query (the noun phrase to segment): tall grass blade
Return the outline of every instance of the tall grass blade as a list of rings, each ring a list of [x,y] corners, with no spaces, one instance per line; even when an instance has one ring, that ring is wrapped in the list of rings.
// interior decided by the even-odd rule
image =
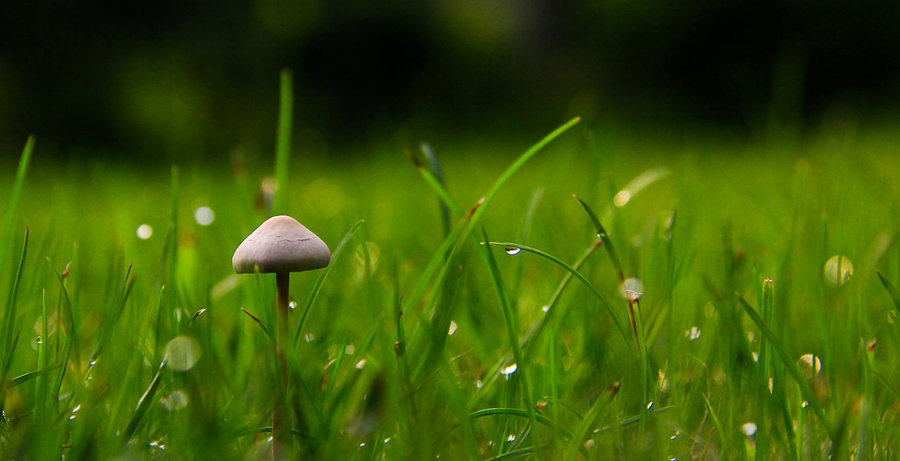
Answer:
[[[289,165],[291,149],[291,138],[293,107],[293,94],[292,71],[286,68],[281,71],[280,78],[280,91],[278,124],[276,140],[276,160],[275,167],[276,187],[272,207],[272,215],[284,214],[288,212],[287,194],[289,189],[288,184]]]
[[[881,272],[876,270],[876,273],[880,281],[887,291],[891,297],[894,306],[897,311],[900,312],[900,293],[895,287]]]
[[[600,221],[589,206],[577,195],[572,195],[582,206],[596,229],[597,235],[600,238],[614,268],[617,272],[620,282],[624,282],[625,279],[623,269],[617,254],[608,233]]]
[[[777,354],[783,365],[786,371],[788,371],[797,383],[800,389],[802,394],[814,411],[834,444],[837,444],[837,440],[838,434],[827,419],[823,408],[805,378],[787,352],[780,340],[765,323],[765,322],[755,310],[742,296],[738,295],[737,299],[748,315],[758,327],[762,333],[769,341],[772,348]]]
[[[18,332],[14,333],[15,327],[17,298],[18,290],[25,264],[28,246],[29,229],[26,227],[21,255],[15,275],[12,281],[12,288],[9,297],[3,322],[2,339],[0,346],[4,347],[2,358],[2,369],[0,369],[0,383],[6,382],[13,355],[19,336]],[[0,403],[2,403],[5,392],[0,391]]]
[[[13,186],[6,209],[7,216],[2,236],[3,240],[0,243],[0,264],[5,264],[7,247],[8,240],[10,236],[15,218],[18,202],[20,198],[28,166],[33,152],[35,140],[34,136],[29,136],[21,154]]]
[[[441,167],[436,155],[431,147],[427,142],[420,143],[420,149],[428,161],[432,173],[438,184],[444,189],[446,189],[446,181]],[[450,205],[443,201],[440,206],[443,226],[445,235],[449,232],[451,224]],[[461,216],[461,210],[457,205],[456,216]],[[446,196],[449,198],[449,194]]]
[[[160,382],[161,374],[167,362],[167,358],[164,358],[160,364],[156,373],[152,379],[149,385],[137,402],[134,413],[127,426],[123,434],[123,442],[127,444],[132,438],[138,426],[152,404],[155,403],[155,395]]]
[[[497,292],[503,312],[510,343],[517,366],[517,371],[520,375],[520,380],[522,387],[525,407],[528,415],[534,440],[532,444],[535,449],[534,455],[537,460],[541,459],[540,452],[540,438],[538,433],[537,418],[534,407],[529,374],[529,366],[526,362],[520,347],[516,322],[516,317],[508,298],[498,266],[489,245],[483,245],[483,250],[494,286]],[[482,235],[484,243],[489,241],[486,231],[482,227]]]

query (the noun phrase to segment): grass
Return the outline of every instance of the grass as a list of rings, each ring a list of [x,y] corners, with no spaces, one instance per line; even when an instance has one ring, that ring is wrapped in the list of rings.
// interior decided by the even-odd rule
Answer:
[[[701,138],[660,142],[606,131],[575,120],[509,148],[466,151],[455,146],[422,146],[423,156],[390,150],[328,162],[296,151],[290,164],[283,154],[291,146],[280,128],[278,181],[289,183],[275,202],[323,238],[335,256],[327,270],[293,275],[291,291],[297,306],[291,319],[291,450],[302,459],[820,459],[892,459],[900,449],[900,365],[897,317],[900,251],[897,245],[899,168],[891,161],[892,132],[821,134],[794,148]],[[229,260],[237,244],[269,215],[259,185],[273,171],[268,156],[246,156],[243,164],[142,171],[91,163],[56,164],[42,153],[40,139],[27,143],[18,172],[0,177],[9,223],[0,243],[0,298],[6,303],[0,319],[1,445],[2,456],[35,459],[271,459],[271,422],[280,372],[275,357],[274,275],[234,275]],[[203,226],[193,216],[199,206],[215,210],[215,221]],[[640,296],[623,297],[622,281],[641,280]],[[838,273],[853,268],[843,284],[825,264],[838,254]],[[148,239],[135,234],[144,223],[153,229]]]

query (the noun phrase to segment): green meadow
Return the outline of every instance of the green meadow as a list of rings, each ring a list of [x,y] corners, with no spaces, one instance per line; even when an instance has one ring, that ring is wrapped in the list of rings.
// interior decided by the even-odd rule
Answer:
[[[39,136],[0,176],[4,221],[0,222],[0,448],[5,459],[273,459],[359,460],[426,459],[895,459],[900,451],[900,358],[893,353],[900,348],[900,255],[896,131],[837,124],[798,138],[770,137],[754,142],[725,136],[637,133],[577,119],[505,142],[378,148],[364,156],[306,156],[288,140],[290,120],[283,115],[277,153],[232,156],[210,165],[162,165],[142,169],[90,160],[57,163],[42,150]],[[333,259],[326,269],[293,274],[284,368],[276,355],[275,275],[234,273],[230,259],[237,245],[266,218],[289,214],[324,239]],[[273,409],[286,412],[286,436],[273,437]]]

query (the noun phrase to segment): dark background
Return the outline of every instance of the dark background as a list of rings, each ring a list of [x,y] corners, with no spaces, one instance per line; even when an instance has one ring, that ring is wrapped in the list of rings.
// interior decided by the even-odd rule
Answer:
[[[875,118],[894,115],[900,98],[900,2],[889,0],[836,1],[654,0],[580,0],[379,2],[350,0],[291,2],[274,0],[117,2],[36,0],[0,2],[0,147],[4,156],[17,156],[27,134],[36,134],[44,150],[63,157],[98,157],[160,160],[217,158],[240,145],[270,151],[276,127],[279,70],[287,66],[295,72],[295,138],[331,155],[359,151],[386,140],[414,141],[465,136],[524,136],[530,141],[577,114],[593,122],[679,131],[700,128],[756,136],[774,128],[800,132],[816,129],[828,117]]]

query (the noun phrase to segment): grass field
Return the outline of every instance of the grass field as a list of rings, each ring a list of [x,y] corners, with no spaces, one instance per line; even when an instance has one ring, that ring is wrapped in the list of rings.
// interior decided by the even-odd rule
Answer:
[[[58,165],[42,156],[39,139],[26,168],[4,170],[0,183],[7,204],[0,232],[0,381],[3,387],[0,447],[6,459],[272,459],[272,408],[286,392],[291,433],[279,449],[302,459],[864,459],[895,459],[900,451],[900,357],[900,328],[895,322],[900,300],[900,251],[897,239],[899,174],[890,130],[863,133],[837,128],[795,143],[686,139],[618,134],[574,120],[541,142],[541,133],[510,146],[434,146],[447,186],[442,186],[425,154],[382,151],[362,157],[306,159],[299,150],[274,170],[267,156],[249,157],[239,168],[230,163],[144,171],[89,162]],[[298,219],[327,242],[334,258],[328,269],[293,275],[287,374],[282,382],[275,352],[274,275],[234,275],[230,257],[241,240],[270,215],[282,211]],[[267,210],[260,184],[271,174],[283,179],[274,211]]]

